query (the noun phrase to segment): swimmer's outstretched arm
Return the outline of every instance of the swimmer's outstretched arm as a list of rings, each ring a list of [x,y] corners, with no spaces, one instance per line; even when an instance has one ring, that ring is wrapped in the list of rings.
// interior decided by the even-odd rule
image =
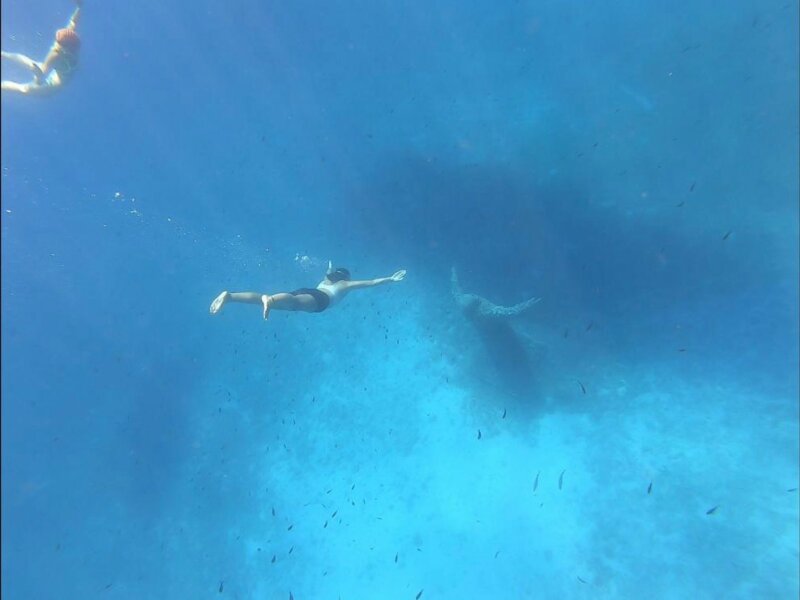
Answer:
[[[346,286],[348,290],[371,287],[387,283],[398,282],[404,279],[406,274],[406,270],[399,270],[392,275],[392,276],[368,280],[346,281]]]
[[[74,30],[76,29],[80,15],[82,4],[82,0],[75,0],[76,7],[72,14],[69,22],[67,28]]]

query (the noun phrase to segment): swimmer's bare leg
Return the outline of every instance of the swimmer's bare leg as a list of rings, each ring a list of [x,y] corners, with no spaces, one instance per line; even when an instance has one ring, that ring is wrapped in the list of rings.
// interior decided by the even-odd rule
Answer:
[[[264,318],[266,319],[270,310],[274,309],[279,310],[307,312],[318,312],[318,305],[317,301],[312,295],[305,293],[298,294],[288,293],[280,293],[272,295],[266,295],[262,296],[262,305],[264,308]]]
[[[26,95],[34,91],[39,87],[34,83],[27,83],[23,84],[15,82],[9,81],[2,81],[0,88],[4,91],[11,91]]]
[[[261,298],[262,294],[254,292],[237,292],[231,293],[227,291],[223,291],[220,295],[215,298],[210,307],[210,314],[217,314],[227,302],[234,302],[256,304],[261,304]]]
[[[316,302],[312,297],[305,294],[298,296],[289,293],[265,294],[254,292],[230,292],[224,291],[213,301],[210,307],[210,314],[217,314],[227,302],[258,304],[262,305],[262,312],[264,319],[268,318],[270,310],[281,310],[314,312],[316,308]]]
[[[22,84],[10,81],[3,80],[0,84],[2,91],[15,91],[23,94],[27,93],[27,88],[28,84]]]
[[[2,91],[13,91],[24,95],[39,96],[47,96],[55,92],[61,85],[41,84],[35,80],[24,84],[10,81],[2,81],[1,86]]]
[[[311,312],[315,311],[316,303],[311,296],[303,295],[297,296],[290,293],[279,293],[271,295],[265,294],[261,296],[261,302],[263,309],[263,316],[266,321],[270,310],[304,311]]]
[[[271,306],[272,301],[270,296],[266,294],[262,294],[260,299],[262,304],[263,310],[262,312],[264,320],[267,320]]]
[[[42,72],[40,64],[27,56],[19,53],[14,53],[2,51],[0,54],[2,58],[10,60],[31,71],[36,75],[41,75]]]

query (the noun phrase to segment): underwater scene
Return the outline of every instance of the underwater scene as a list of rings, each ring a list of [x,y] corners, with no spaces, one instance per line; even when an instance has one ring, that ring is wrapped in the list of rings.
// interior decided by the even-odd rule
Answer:
[[[2,5],[2,599],[470,600],[475,599],[796,599],[800,593],[799,225],[800,219],[800,11],[797,1],[371,0],[217,1],[6,0]]]

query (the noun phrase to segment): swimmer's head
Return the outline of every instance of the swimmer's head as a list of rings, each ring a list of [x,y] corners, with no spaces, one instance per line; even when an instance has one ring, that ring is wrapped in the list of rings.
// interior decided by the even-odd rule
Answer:
[[[350,280],[351,276],[349,271],[345,268],[338,268],[325,276],[327,280],[333,283],[344,280]]]
[[[56,31],[56,42],[65,49],[71,52],[77,52],[80,48],[80,38],[76,32],[72,29],[67,28],[63,28]]]

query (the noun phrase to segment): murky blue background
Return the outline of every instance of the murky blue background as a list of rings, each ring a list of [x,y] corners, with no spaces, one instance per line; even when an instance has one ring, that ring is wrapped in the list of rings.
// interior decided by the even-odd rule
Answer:
[[[793,2],[519,2],[459,1],[132,2],[86,0],[79,31],[83,41],[80,71],[56,97],[2,97],[2,590],[4,598],[198,598],[393,599],[538,598],[796,598],[798,594],[798,3]],[[274,313],[265,324],[255,306],[231,305],[212,318],[207,307],[220,290],[274,292],[317,284],[329,259],[363,279],[409,270],[403,283],[356,292],[325,314]],[[2,4],[2,48],[41,59],[73,8],[67,0],[9,0]],[[464,290],[506,306],[536,295],[543,301],[513,320],[483,322],[463,314],[450,292],[453,266]],[[4,62],[3,79],[25,80],[26,74]]]

